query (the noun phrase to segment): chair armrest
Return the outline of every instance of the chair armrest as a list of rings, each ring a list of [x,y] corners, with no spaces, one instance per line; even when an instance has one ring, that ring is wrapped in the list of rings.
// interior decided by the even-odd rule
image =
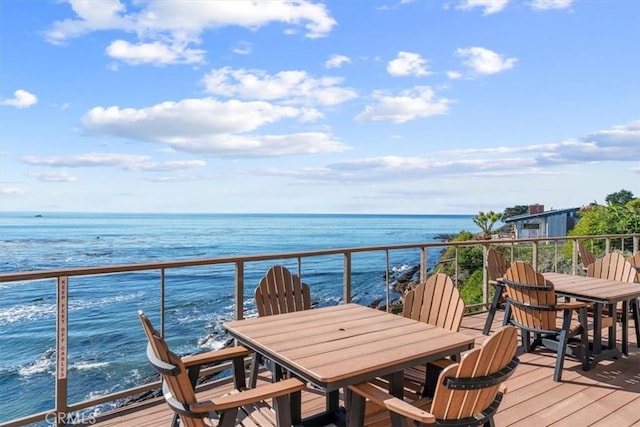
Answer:
[[[305,388],[306,383],[295,378],[288,379],[268,384],[215,398],[210,400],[197,402],[188,406],[193,413],[206,413],[214,411],[223,411],[231,408],[235,408],[267,399],[274,398],[298,392]]]
[[[579,309],[585,307],[589,307],[593,304],[590,303],[577,301],[572,301],[570,302],[556,304],[556,308],[559,310],[570,310]]]
[[[502,383],[499,388],[499,393],[506,394],[508,389],[505,383]]]
[[[243,346],[236,346],[227,348],[191,355],[185,356],[181,358],[182,361],[186,367],[197,366],[219,362],[229,360],[240,357],[247,357],[251,352]]]
[[[423,423],[427,423],[431,424],[435,422],[435,416],[428,412],[422,410],[401,399],[393,396],[379,388],[367,382],[365,382],[348,387],[354,392],[373,402],[378,405],[382,406],[398,414]]]

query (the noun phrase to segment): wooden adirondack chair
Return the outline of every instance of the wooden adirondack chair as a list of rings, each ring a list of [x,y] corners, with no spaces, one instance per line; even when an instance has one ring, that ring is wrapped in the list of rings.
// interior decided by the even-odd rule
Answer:
[[[288,269],[282,266],[273,266],[267,272],[260,282],[254,293],[257,308],[259,316],[265,316],[311,309],[310,289],[308,285],[301,283],[299,276],[291,273]]]
[[[243,347],[238,346],[191,356],[180,357],[170,351],[165,341],[155,329],[143,311],[138,312],[145,333],[148,339],[147,356],[150,362],[163,377],[163,394],[167,403],[176,414],[172,426],[203,427],[213,425],[204,421],[218,420],[217,426],[222,427],[235,426],[238,418],[253,418],[256,414],[265,421],[270,420],[270,426],[291,426],[291,394],[301,392],[306,383],[294,378],[266,385],[253,389],[245,389],[244,359],[250,352]],[[234,379],[237,392],[217,397],[212,400],[199,400],[195,390],[199,366],[221,362],[232,359],[234,368]],[[263,402],[269,399],[275,399],[275,412]],[[196,370],[186,370],[196,366]]]
[[[255,301],[259,317],[311,309],[310,289],[308,285],[301,282],[299,276],[291,273],[288,269],[282,266],[274,266],[269,269],[265,275],[260,281],[254,292]],[[249,384],[252,388],[256,386],[259,366],[264,362],[258,354],[254,352],[252,359]]]
[[[586,276],[632,283],[634,282],[639,274],[631,262],[625,259],[623,255],[617,252],[611,252],[600,258],[588,266]],[[640,316],[638,312],[638,303],[637,298],[629,301],[635,325],[636,335],[636,343],[640,348]],[[608,319],[603,318],[603,328],[610,326],[614,319],[613,314],[609,314]],[[623,305],[620,301],[616,308],[616,318],[618,313],[622,314]]]
[[[507,270],[510,266],[510,263],[506,260],[502,254],[495,249],[489,248],[487,251],[487,258],[486,263],[487,269],[488,283],[494,287],[494,292],[497,293],[493,296],[491,304],[488,310],[487,316],[483,330],[483,334],[489,335],[495,314],[499,306],[504,306],[505,302],[505,294],[502,286],[498,286],[498,279],[502,278]]]
[[[505,273],[510,266],[510,262],[506,260],[504,256],[495,249],[489,248],[487,251],[487,272],[489,284],[496,285],[499,278],[503,277]]]
[[[501,328],[485,340],[481,347],[475,348],[463,354],[459,363],[452,364],[441,372],[433,399],[422,399],[411,403],[393,396],[370,382],[364,382],[347,388],[347,401],[351,403],[348,413],[348,425],[362,426],[365,412],[365,399],[372,403],[401,416],[393,425],[397,427],[407,426],[408,420],[414,420],[417,425],[427,424],[431,425],[464,426],[494,425],[493,420],[506,389],[503,383],[515,370],[519,362],[515,356],[517,345],[517,329],[509,325]]]
[[[636,277],[635,281],[639,283],[640,283],[640,269],[636,268],[640,266],[640,252],[637,252],[635,255],[631,256],[628,260],[636,270]]]
[[[488,283],[495,287],[497,284],[497,280],[503,277],[505,273],[510,266],[510,262],[507,261],[502,254],[495,249],[489,248],[487,251],[487,269]],[[504,305],[504,294],[500,298],[500,304]]]
[[[596,258],[595,254],[593,253],[580,242],[575,242],[577,243],[578,253],[583,266],[583,270],[586,271],[589,265],[595,262]]]
[[[529,352],[534,350],[536,346],[542,345],[557,352],[557,356],[554,373],[554,381],[560,381],[564,362],[565,353],[573,354],[581,360],[584,371],[589,369],[588,348],[587,311],[588,303],[578,302],[557,303],[553,284],[545,279],[543,275],[535,271],[531,265],[521,261],[516,261],[506,272],[503,280],[507,295],[507,303],[505,311],[505,320],[520,328],[521,332],[524,351]],[[575,337],[581,337],[574,349],[568,343]],[[575,310],[579,310],[579,322],[574,321],[573,316]],[[558,325],[557,313],[562,313],[562,322]],[[535,337],[531,341],[531,333]]]
[[[459,331],[465,308],[465,304],[451,278],[445,274],[437,273],[429,277],[427,281],[419,284],[405,295],[403,306],[403,316],[447,329],[455,332]],[[449,359],[442,359],[423,366],[413,367],[405,370],[405,378],[410,388],[414,388],[417,394],[432,396],[435,389],[435,383],[441,370],[453,362]]]

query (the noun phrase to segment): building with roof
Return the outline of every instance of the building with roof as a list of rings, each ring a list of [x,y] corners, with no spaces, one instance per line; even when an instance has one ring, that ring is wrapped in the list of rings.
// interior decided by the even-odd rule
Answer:
[[[544,205],[535,204],[530,206],[528,214],[514,216],[509,218],[504,221],[505,224],[512,224],[515,238],[530,238],[559,237],[566,236],[569,231],[574,227],[578,220],[577,214],[580,208],[573,208],[544,211]]]

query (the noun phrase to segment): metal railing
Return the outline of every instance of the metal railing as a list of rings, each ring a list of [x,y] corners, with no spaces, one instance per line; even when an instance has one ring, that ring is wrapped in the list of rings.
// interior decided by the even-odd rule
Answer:
[[[390,294],[389,256],[391,252],[409,249],[419,249],[419,280],[426,280],[428,275],[427,256],[429,250],[445,250],[453,247],[454,279],[458,283],[458,252],[460,248],[481,246],[483,250],[483,303],[468,308],[486,307],[489,300],[489,290],[486,261],[489,246],[509,246],[512,262],[517,257],[516,248],[530,247],[530,262],[537,268],[539,250],[541,246],[554,248],[555,268],[562,257],[560,247],[571,241],[571,272],[576,274],[578,270],[577,242],[581,240],[596,240],[605,242],[605,252],[610,252],[613,242],[624,251],[635,254],[639,251],[640,234],[580,236],[549,238],[473,240],[456,242],[438,242],[316,250],[297,252],[224,257],[106,266],[8,273],[0,273],[0,283],[9,283],[19,287],[23,283],[55,278],[57,285],[56,356],[55,387],[55,407],[48,411],[35,413],[0,424],[0,427],[15,427],[44,421],[51,425],[64,425],[69,413],[74,413],[109,402],[113,402],[158,388],[161,383],[157,381],[103,396],[79,402],[68,402],[67,375],[68,333],[69,281],[81,277],[131,272],[159,271],[160,305],[160,327],[163,334],[165,326],[165,273],[172,269],[218,265],[233,266],[235,271],[234,288],[234,319],[243,319],[244,312],[245,267],[251,263],[291,259],[297,260],[298,274],[303,276],[302,259],[341,255],[343,259],[342,276],[342,302],[352,302],[352,254],[368,252],[385,252],[386,306],[389,310]],[[226,365],[205,369],[201,375],[208,375],[228,369]],[[631,248],[624,246],[625,241],[631,241]],[[54,421],[50,418],[55,413]]]

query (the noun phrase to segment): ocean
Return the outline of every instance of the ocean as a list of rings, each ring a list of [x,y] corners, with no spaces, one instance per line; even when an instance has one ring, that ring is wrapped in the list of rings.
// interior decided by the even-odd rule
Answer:
[[[478,232],[471,215],[239,214],[123,214],[0,212],[0,273],[64,268],[126,264],[252,254],[272,254],[298,251],[438,241],[441,235],[454,234],[464,230]],[[72,277],[69,281],[69,337],[68,378],[69,402],[76,402],[114,392],[143,383],[153,372],[145,357],[146,341],[137,317],[137,310],[142,309],[157,323],[159,306],[159,274],[143,272],[91,277]],[[23,283],[0,284],[0,402],[0,423],[54,407],[56,307],[56,287],[53,279]],[[211,267],[171,270],[166,279],[166,338],[175,353],[184,354],[219,348],[229,341],[220,324],[233,317],[233,268]],[[342,296],[342,256],[302,260],[302,280],[311,286],[312,299],[318,306],[340,304]],[[353,254],[353,301],[366,305],[385,296],[385,256],[380,254]],[[245,271],[245,316],[256,315],[251,295],[260,278],[274,261],[249,264]],[[389,268],[399,274],[419,262],[419,253],[414,251],[392,251]],[[429,251],[429,266],[433,268],[439,257],[437,251]],[[279,262],[297,273],[297,260]],[[112,405],[102,405],[97,411],[109,410]]]

